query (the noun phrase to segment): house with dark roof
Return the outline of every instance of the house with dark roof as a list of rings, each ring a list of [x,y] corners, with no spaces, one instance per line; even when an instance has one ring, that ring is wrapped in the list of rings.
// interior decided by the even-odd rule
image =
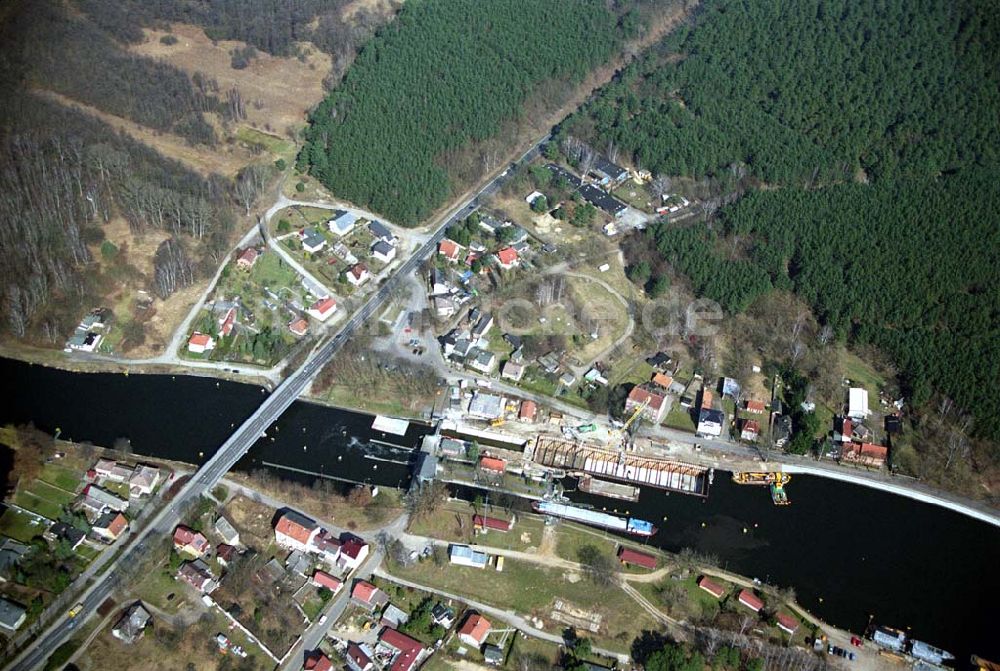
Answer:
[[[299,234],[304,251],[311,254],[321,251],[326,246],[326,238],[319,231],[312,227],[309,227],[302,230]]]
[[[345,570],[352,570],[356,568],[368,557],[370,549],[368,544],[359,538],[354,536],[350,536],[343,540],[340,549],[340,554],[337,560],[338,566]]]
[[[218,586],[210,569],[201,559],[185,562],[178,569],[177,577],[204,594],[208,594],[215,590]]]
[[[696,434],[700,437],[717,437],[721,435],[725,419],[723,411],[704,407],[700,410]]]
[[[19,604],[4,597],[0,597],[0,630],[13,633],[22,626],[26,618],[26,609]]]
[[[484,660],[487,664],[494,666],[499,666],[503,664],[504,658],[504,654],[501,648],[495,645],[488,644],[484,646],[482,651]]]
[[[456,615],[453,609],[438,601],[432,609],[431,613],[432,619],[434,623],[443,627],[447,630],[451,628],[454,624]]]
[[[372,220],[369,224],[368,229],[371,234],[376,240],[391,244],[397,239],[389,228],[384,224],[376,220]]]
[[[615,218],[620,217],[627,209],[627,205],[623,202],[597,186],[591,184],[587,184],[578,189],[581,196],[588,202],[609,215]]]
[[[390,263],[396,256],[396,247],[389,243],[379,240],[372,245],[371,251],[372,257],[386,264]]]
[[[130,607],[118,621],[112,630],[113,636],[117,638],[127,645],[130,645],[140,638],[141,638],[151,618],[150,614],[143,606],[140,601]]]
[[[367,651],[358,644],[354,642],[350,642],[347,647],[345,654],[348,666],[351,671],[374,671],[374,664],[371,658],[373,653]]]
[[[602,155],[597,155],[594,160],[591,168],[591,172],[596,174],[604,185],[614,185],[622,183],[628,178],[629,174],[628,170],[614,163],[606,158]]]
[[[86,537],[86,533],[71,525],[61,522],[55,522],[43,533],[43,537],[53,542],[65,540],[69,543],[70,547],[74,550],[80,546],[84,541]]]

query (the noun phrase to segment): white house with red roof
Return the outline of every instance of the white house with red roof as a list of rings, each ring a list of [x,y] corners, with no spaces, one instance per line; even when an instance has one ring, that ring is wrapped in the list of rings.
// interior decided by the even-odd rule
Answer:
[[[232,332],[235,325],[236,315],[236,308],[231,306],[219,320],[219,326],[218,337],[222,338],[230,335]]]
[[[328,318],[334,314],[337,308],[336,302],[330,297],[327,297],[316,300],[306,311],[308,315],[321,322],[325,322]]]
[[[506,270],[511,269],[519,265],[520,260],[518,252],[512,247],[505,247],[497,252],[495,256],[500,267]]]
[[[341,580],[330,574],[320,570],[316,570],[311,579],[312,584],[318,587],[329,589],[335,594],[339,592],[343,585]]]
[[[256,248],[248,247],[239,254],[237,258],[236,264],[239,269],[248,270],[253,267],[259,257],[259,253]]]
[[[661,422],[665,414],[667,406],[667,399],[665,394],[658,391],[648,389],[637,385],[630,392],[625,403],[625,413],[629,416],[641,407],[643,407],[642,413],[645,418],[657,425]]]
[[[352,570],[360,566],[369,555],[370,549],[367,543],[360,539],[355,537],[350,537],[341,544],[340,549],[340,554],[337,560],[337,564],[343,569]]]
[[[438,254],[444,256],[447,261],[454,263],[460,259],[462,252],[464,248],[455,241],[445,238],[438,245]]]
[[[389,601],[388,595],[377,587],[369,582],[364,580],[357,580],[354,584],[351,593],[351,601],[357,605],[370,611],[373,611],[380,607],[386,605]]]
[[[277,521],[274,529],[276,542],[284,547],[305,552],[310,550],[313,541],[321,530],[317,523],[301,514],[291,510],[286,510]]]
[[[183,525],[178,525],[175,530],[173,537],[173,542],[175,550],[179,553],[185,553],[195,557],[201,557],[209,548],[209,543],[206,537],[202,533]]]
[[[473,613],[468,616],[458,632],[459,639],[464,643],[477,649],[481,648],[492,628],[491,623],[483,617],[477,613]]]
[[[317,650],[308,654],[305,658],[303,666],[304,671],[333,671],[334,667],[332,661],[324,654],[321,651]]]
[[[190,337],[187,346],[188,352],[199,354],[203,354],[213,349],[216,344],[215,340],[209,335],[195,331]]]
[[[799,622],[793,617],[785,613],[778,612],[775,617],[777,626],[783,631],[790,635],[793,635],[799,626]]]
[[[760,432],[760,422],[757,420],[746,419],[742,420],[741,433],[741,439],[749,441],[756,441]]]
[[[365,264],[361,263],[357,263],[350,268],[346,273],[347,280],[354,286],[359,286],[371,278],[371,274]]]
[[[738,599],[739,603],[745,606],[755,612],[759,612],[764,606],[764,602],[752,592],[747,589],[743,589],[739,592]]]
[[[309,325],[306,319],[300,317],[289,323],[288,327],[290,332],[299,337],[305,336],[308,332]]]

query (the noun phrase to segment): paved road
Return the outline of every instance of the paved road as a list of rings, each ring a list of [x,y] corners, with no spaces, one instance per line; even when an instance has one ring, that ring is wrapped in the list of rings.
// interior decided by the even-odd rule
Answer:
[[[232,435],[185,485],[170,504],[161,510],[147,527],[137,534],[118,562],[136,561],[151,534],[161,535],[169,533],[181,520],[187,505],[215,486],[263,434],[268,427],[304,392],[315,377],[363,323],[369,320],[391,295],[395,285],[412,272],[432,254],[450,224],[471,214],[478,206],[478,198],[495,193],[503,184],[509,173],[506,169],[469,198],[449,212],[422,246],[404,262],[342,327],[338,333],[324,343],[316,346],[299,369],[292,373]],[[47,658],[73,631],[77,623],[85,620],[118,585],[119,577],[113,570],[96,580],[81,600],[84,609],[75,619],[61,615],[50,628],[6,667],[12,671],[27,671],[43,664]],[[543,143],[549,139],[548,134],[535,143],[517,161],[523,163],[534,159]]]

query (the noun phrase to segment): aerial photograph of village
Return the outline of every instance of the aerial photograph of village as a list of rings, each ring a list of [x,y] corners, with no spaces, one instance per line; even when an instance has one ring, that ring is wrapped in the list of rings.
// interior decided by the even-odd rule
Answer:
[[[0,4],[0,362],[0,671],[1000,671],[1000,321],[1000,11],[983,0],[10,0]]]

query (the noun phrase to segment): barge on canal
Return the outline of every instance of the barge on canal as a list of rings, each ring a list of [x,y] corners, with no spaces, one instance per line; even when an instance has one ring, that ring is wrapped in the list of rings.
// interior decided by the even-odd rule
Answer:
[[[631,517],[625,518],[593,510],[550,501],[533,501],[532,508],[537,512],[554,517],[567,519],[589,525],[638,536],[649,537],[655,534],[657,529],[653,524],[647,521]]]

